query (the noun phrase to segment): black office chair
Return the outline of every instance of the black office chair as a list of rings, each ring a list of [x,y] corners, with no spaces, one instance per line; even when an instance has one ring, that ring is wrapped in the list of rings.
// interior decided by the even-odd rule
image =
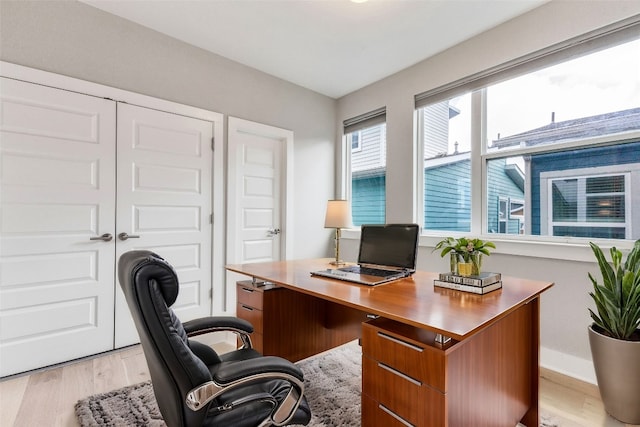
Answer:
[[[149,251],[138,250],[125,253],[119,259],[119,280],[137,328],[149,369],[155,396],[161,413],[168,427],[181,426],[262,427],[309,423],[311,414],[304,395],[303,374],[297,366],[284,359],[271,356],[263,357],[252,348],[249,335],[254,330],[250,323],[234,317],[208,317],[181,323],[171,308],[180,290],[176,272],[164,259]],[[221,330],[231,331],[239,335],[243,344],[241,348],[226,354],[219,355],[210,347],[188,337]]]

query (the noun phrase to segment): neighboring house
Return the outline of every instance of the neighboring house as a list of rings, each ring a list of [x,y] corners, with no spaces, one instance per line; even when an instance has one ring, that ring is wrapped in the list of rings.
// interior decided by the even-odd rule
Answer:
[[[530,155],[524,158],[526,180],[525,191],[529,191],[530,205],[525,207],[525,216],[529,225],[526,234],[623,239],[640,239],[640,200],[637,195],[640,187],[640,140],[621,144]],[[573,140],[580,140],[619,133],[640,130],[640,107],[610,113],[559,122],[553,121],[548,125],[522,133],[493,141],[492,148],[527,147],[546,145]]]
[[[487,230],[491,233],[523,234],[626,239],[640,239],[640,201],[633,198],[632,188],[640,189],[640,140],[627,143],[524,156],[516,164],[507,159],[493,159],[487,163]],[[445,101],[422,109],[423,132],[424,146],[424,229],[469,232],[471,215],[469,152],[458,153],[456,147],[453,154],[448,154],[448,121],[459,113]],[[350,134],[352,146],[352,201],[354,224],[385,223],[386,126],[381,125]],[[611,113],[552,123],[529,131],[492,141],[491,150],[498,150],[513,147],[530,147],[640,130],[640,107]],[[530,206],[525,206],[525,200],[530,200]]]
[[[350,133],[351,144],[352,202],[352,215],[354,225],[385,223],[385,208],[386,198],[385,194],[386,180],[386,125],[383,124]]]
[[[470,190],[471,182],[469,152],[454,154],[425,160],[424,179],[424,214],[424,227],[428,230],[442,230],[468,232],[471,228],[471,201]],[[522,233],[524,220],[524,175],[516,164],[507,164],[506,159],[494,161],[489,165],[488,177],[487,216],[489,232],[517,234]]]
[[[424,143],[424,183],[425,199],[423,227],[429,230],[469,231],[471,214],[470,193],[470,172],[469,153],[458,153],[448,154],[449,127],[448,122],[459,114],[458,110],[446,101],[421,109],[421,121],[430,125],[422,126]],[[386,125],[379,125],[349,134],[351,145],[352,191],[352,212],[355,225],[385,222]],[[489,173],[491,185],[488,197],[488,227],[490,231],[516,234],[522,232],[524,220],[524,177],[517,165],[509,165],[504,161],[492,163]]]

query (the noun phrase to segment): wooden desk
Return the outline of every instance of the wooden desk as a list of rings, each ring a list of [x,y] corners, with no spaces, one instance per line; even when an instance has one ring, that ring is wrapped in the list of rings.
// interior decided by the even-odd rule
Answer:
[[[311,271],[329,268],[328,259],[261,263],[226,266],[229,270],[286,288],[292,315],[288,318],[285,310],[279,309],[277,315],[289,324],[285,333],[293,340],[301,339],[309,345],[297,354],[313,354],[357,336],[360,331],[353,328],[353,321],[361,322],[369,315],[381,316],[365,323],[362,330],[363,366],[362,426],[405,426],[398,418],[417,426],[441,426],[514,427],[519,421],[529,427],[538,426],[539,330],[539,295],[554,284],[503,276],[503,288],[485,295],[476,295],[432,286],[437,274],[419,271],[411,278],[372,287],[310,276]],[[453,339],[443,346],[435,342],[438,334]],[[291,299],[298,295],[304,303],[300,305]],[[312,317],[319,319],[313,327],[308,320]],[[343,315],[349,320],[344,322],[337,318]],[[272,314],[264,312],[265,319]]]

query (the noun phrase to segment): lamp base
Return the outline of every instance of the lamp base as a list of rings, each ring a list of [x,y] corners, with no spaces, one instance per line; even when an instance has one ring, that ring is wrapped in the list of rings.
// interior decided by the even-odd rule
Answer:
[[[347,263],[341,260],[334,260],[336,261],[331,261],[330,264],[336,266],[343,266]]]

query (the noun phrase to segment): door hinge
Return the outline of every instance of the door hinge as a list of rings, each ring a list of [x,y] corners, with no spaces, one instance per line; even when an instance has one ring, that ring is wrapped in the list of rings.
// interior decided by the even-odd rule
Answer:
[[[210,224],[213,224],[213,214],[214,213],[210,214]]]
[[[213,290],[212,287],[209,291],[209,299],[211,299],[212,301],[213,297]]]
[[[215,151],[215,137],[212,137],[211,142],[211,147],[212,151]]]

